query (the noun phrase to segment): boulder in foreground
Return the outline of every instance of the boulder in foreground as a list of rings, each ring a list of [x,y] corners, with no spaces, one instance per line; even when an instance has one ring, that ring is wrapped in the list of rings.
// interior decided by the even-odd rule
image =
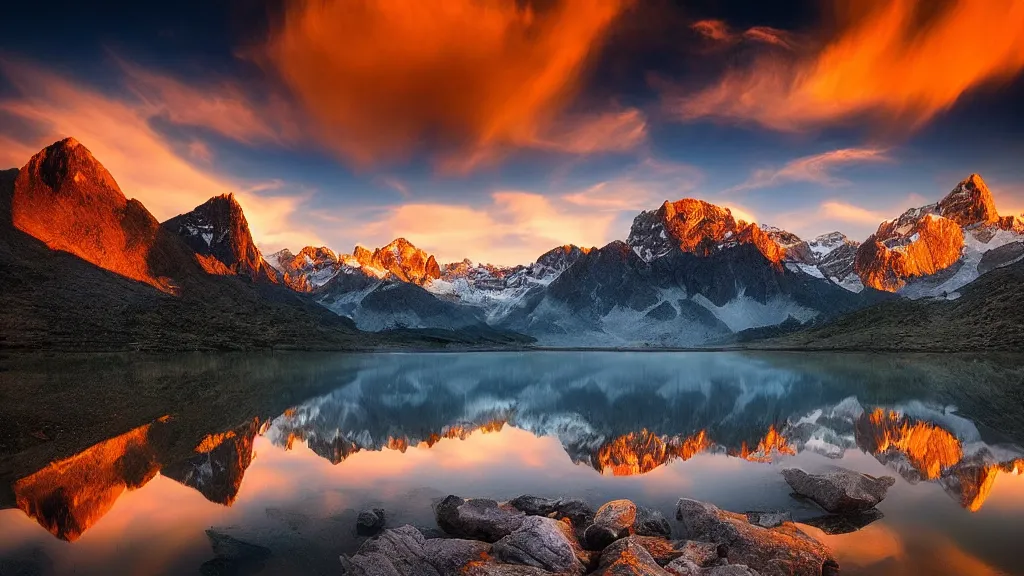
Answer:
[[[823,474],[811,474],[796,468],[787,468],[782,473],[787,482],[797,494],[812,499],[827,511],[835,513],[849,513],[863,511],[874,507],[885,498],[888,489],[895,484],[895,479],[890,476],[875,477],[840,468]]]
[[[838,573],[838,564],[827,547],[801,531],[792,522],[785,522],[776,528],[765,528],[751,524],[744,515],[724,511],[711,504],[685,498],[679,500],[677,507],[677,519],[682,522],[689,538],[707,542],[713,542],[727,547],[726,554],[729,563],[745,565],[761,574],[768,576],[831,576]]]
[[[493,543],[512,533],[520,527],[526,518],[525,514],[514,508],[488,499],[472,499],[466,500],[451,494],[439,503],[435,511],[436,519],[440,528],[450,535],[463,538],[475,539]]]

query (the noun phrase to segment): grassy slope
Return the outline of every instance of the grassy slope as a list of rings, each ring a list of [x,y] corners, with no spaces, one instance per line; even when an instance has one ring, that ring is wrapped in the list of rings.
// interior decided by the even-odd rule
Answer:
[[[948,301],[920,300],[901,300],[885,303],[843,316],[828,324],[749,345],[756,348],[768,347],[833,350],[845,349],[911,351],[1024,351],[1024,261],[1009,266],[989,272],[962,290],[959,299]]]

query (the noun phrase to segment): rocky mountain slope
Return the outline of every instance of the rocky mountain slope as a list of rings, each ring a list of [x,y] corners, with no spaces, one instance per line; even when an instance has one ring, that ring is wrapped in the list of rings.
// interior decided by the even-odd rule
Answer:
[[[80,143],[68,138],[41,150],[20,170],[4,171],[0,187],[0,290],[0,348],[89,351],[284,348],[342,348],[482,342],[480,336],[437,332],[369,334],[357,330],[351,321],[333,314],[305,297],[274,282],[277,274],[267,266],[253,243],[241,211],[230,197],[215,198],[195,211],[161,226],[139,201],[128,200],[102,165]]]
[[[162,227],[180,236],[188,247],[198,256],[197,260],[207,272],[218,274],[232,274],[245,276],[254,281],[276,283],[280,281],[277,273],[264,259],[254,242],[241,207],[231,194],[214,197],[188,213],[177,216],[163,223]]]
[[[881,223],[877,231],[858,248],[854,268],[864,284],[880,290],[898,292],[911,298],[949,295],[975,279],[983,272],[1014,261],[1024,252],[1024,218],[1013,216],[1000,216],[988,187],[979,175],[973,174],[960,183],[945,197],[937,203],[909,210],[897,218]]]

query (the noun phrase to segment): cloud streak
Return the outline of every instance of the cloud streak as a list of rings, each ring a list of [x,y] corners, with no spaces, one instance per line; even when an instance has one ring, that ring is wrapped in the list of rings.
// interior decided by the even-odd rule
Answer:
[[[664,103],[680,119],[687,121],[705,118],[742,123],[754,123],[780,131],[804,131],[866,115],[907,128],[917,127],[953,105],[966,91],[983,84],[1010,79],[1024,69],[1024,34],[1019,33],[1024,17],[1024,3],[1014,0],[950,0],[939,5],[925,0],[901,0],[853,2],[834,0],[842,25],[837,36],[818,49],[794,58],[782,58],[768,53],[749,66],[730,70],[713,86],[691,94],[669,90]]]
[[[393,163],[423,150],[440,151],[439,167],[461,173],[494,161],[510,149],[522,147],[581,154],[630,149],[645,139],[646,121],[638,109],[612,110],[574,117],[563,115],[578,92],[583,73],[610,27],[630,1],[626,0],[558,0],[537,5],[509,0],[430,0],[408,3],[385,0],[303,0],[291,4],[260,55],[277,72],[311,118],[318,137],[349,162],[362,166]]]
[[[731,192],[774,187],[789,183],[799,182],[812,183],[832,187],[849,184],[849,182],[835,175],[834,170],[845,165],[869,162],[882,162],[890,160],[886,150],[877,148],[845,148],[795,159],[778,168],[763,168],[755,170],[746,181],[728,190]]]

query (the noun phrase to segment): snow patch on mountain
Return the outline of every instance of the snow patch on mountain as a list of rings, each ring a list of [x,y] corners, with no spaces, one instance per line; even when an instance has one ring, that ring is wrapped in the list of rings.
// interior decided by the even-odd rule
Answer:
[[[739,296],[721,306],[716,305],[701,294],[692,295],[692,300],[707,309],[733,332],[737,332],[748,329],[781,324],[791,317],[802,323],[808,322],[818,315],[817,311],[801,306],[788,299],[778,298],[763,303],[746,296],[741,289]]]

